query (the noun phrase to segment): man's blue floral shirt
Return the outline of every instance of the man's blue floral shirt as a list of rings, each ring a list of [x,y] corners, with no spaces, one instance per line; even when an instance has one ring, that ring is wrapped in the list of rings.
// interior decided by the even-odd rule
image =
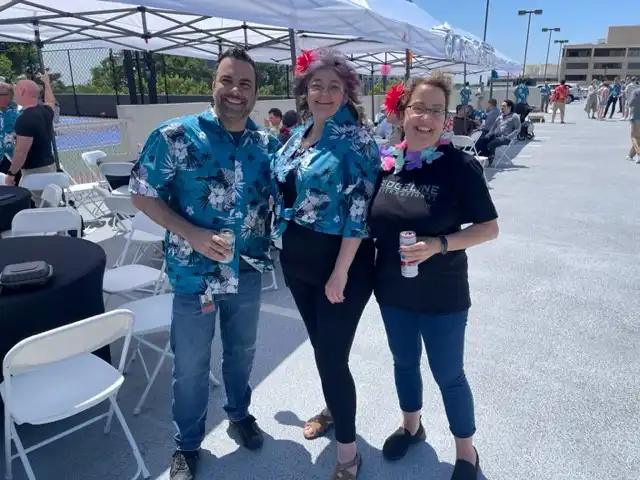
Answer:
[[[295,171],[297,199],[291,208],[285,208],[282,196],[279,197],[277,212],[277,233],[282,234],[289,220],[318,232],[356,238],[366,238],[369,234],[366,219],[380,171],[380,155],[377,145],[367,131],[357,123],[347,107],[343,106],[335,115],[326,121],[320,141],[312,148],[300,152],[300,144],[313,122],[308,122],[297,130],[274,158],[272,170],[276,181],[284,184],[290,172]]]
[[[15,124],[20,113],[16,104],[12,102],[4,111],[0,111],[0,160],[5,156],[12,160],[16,141]]]
[[[259,270],[268,272],[273,266],[267,255],[270,244],[266,222],[269,209],[269,198],[275,195],[275,185],[270,174],[270,160],[281,145],[270,133],[259,129],[251,119],[237,145],[233,137],[223,126],[210,108],[199,115],[192,115],[168,121],[151,133],[132,172],[129,189],[130,193],[164,199],[172,210],[196,226],[217,231],[226,227],[235,231],[236,243],[234,260],[228,264],[219,263],[196,252],[187,241],[174,233],[167,232],[166,243],[167,271],[175,292],[193,294],[208,291],[213,294],[238,293],[240,257]]]
[[[516,101],[516,103],[524,103],[527,101],[529,94],[529,90],[527,85],[523,83],[518,85],[515,89],[514,93]]]

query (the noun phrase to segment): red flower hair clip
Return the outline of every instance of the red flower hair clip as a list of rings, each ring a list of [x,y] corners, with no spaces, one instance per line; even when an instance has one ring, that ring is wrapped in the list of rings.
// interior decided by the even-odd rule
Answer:
[[[315,56],[313,51],[309,50],[302,50],[301,54],[297,57],[296,61],[295,74],[297,76],[303,75],[308,69],[313,62]]]
[[[398,106],[401,99],[405,91],[405,87],[403,83],[401,83],[392,86],[387,92],[384,99],[383,104],[384,109],[387,114],[392,113],[398,115]]]

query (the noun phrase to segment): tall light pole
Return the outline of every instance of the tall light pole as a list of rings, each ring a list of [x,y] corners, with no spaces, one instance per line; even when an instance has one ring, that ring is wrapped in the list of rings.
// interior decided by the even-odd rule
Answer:
[[[544,33],[548,32],[549,34],[548,45],[545,63],[544,70],[544,79],[546,82],[547,69],[549,57],[552,33],[555,32],[560,32],[561,30],[562,29],[556,27],[552,28],[546,28],[546,27],[541,30]]]
[[[528,23],[526,37],[524,56],[522,76],[524,77],[525,73],[527,57],[528,49],[529,36],[530,32],[531,18],[532,15],[540,15],[544,12],[540,8],[535,10],[519,10],[518,13],[519,16],[523,16],[528,15]]]
[[[486,42],[487,33],[488,21],[489,10],[490,0],[486,0],[485,14],[484,25],[483,42]],[[480,75],[480,83],[482,87],[482,75]]]
[[[560,65],[563,48],[563,44],[565,44],[569,42],[569,40],[564,39],[566,40],[554,40],[554,44],[559,44],[559,51],[558,60],[557,73],[558,81],[560,81]]]

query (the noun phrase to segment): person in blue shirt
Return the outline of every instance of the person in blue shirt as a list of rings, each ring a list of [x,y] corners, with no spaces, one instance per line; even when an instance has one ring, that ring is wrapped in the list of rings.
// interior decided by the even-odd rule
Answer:
[[[519,83],[515,89],[514,94],[516,103],[526,103],[529,95],[529,90],[525,79],[519,81]]]
[[[618,77],[616,77],[613,84],[609,88],[609,97],[605,109],[604,114],[605,118],[611,105],[611,112],[609,118],[612,118],[615,112],[615,109],[622,91],[622,86]]]
[[[380,173],[380,158],[377,145],[359,122],[357,109],[359,85],[358,75],[341,53],[329,50],[302,53],[298,60],[295,93],[301,100],[299,106],[305,122],[274,158],[273,171],[279,189],[278,232],[282,233],[282,251],[280,257],[285,279],[303,319],[312,344],[327,406],[317,415],[307,421],[304,427],[304,436],[308,439],[318,438],[335,425],[338,463],[331,479],[354,480],[361,458],[356,449],[356,389],[348,364],[350,350],[361,315],[373,291],[374,247],[369,237],[367,218],[369,207]]]
[[[485,135],[492,129],[493,125],[500,115],[500,111],[497,106],[497,101],[494,99],[489,99],[486,113],[484,122],[482,128],[483,135]]]
[[[548,113],[548,109],[550,101],[550,98],[552,91],[551,87],[546,80],[543,85],[540,89],[541,99],[541,106],[540,108],[543,113]]]
[[[19,114],[17,105],[14,101],[13,94],[13,87],[9,84],[4,82],[0,82],[0,160],[2,163],[0,169],[3,173],[7,173],[10,167],[10,162],[13,156],[16,141],[15,124]]]
[[[471,102],[472,91],[469,85],[469,82],[466,82],[464,86],[461,89],[459,93],[460,95],[460,104],[463,105],[467,105]]]
[[[260,304],[262,272],[273,268],[267,254],[270,244],[266,226],[270,198],[276,193],[270,170],[271,157],[281,145],[272,134],[258,127],[249,117],[255,104],[258,90],[255,64],[244,50],[233,49],[221,54],[213,84],[214,106],[202,113],[168,121],[151,133],[133,170],[129,186],[134,205],[167,230],[166,245],[166,265],[174,296],[170,340],[175,359],[172,382],[173,396],[173,420],[177,430],[175,438],[177,447],[170,470],[170,480],[191,480],[195,474],[200,445],[204,437],[209,391],[210,356],[216,316],[219,309],[223,353],[222,370],[227,399],[225,408],[233,434],[247,449],[257,449],[262,445],[263,436],[249,410],[251,391],[249,380],[254,360]],[[220,233],[222,229],[230,229],[235,235],[235,242],[228,242]]]

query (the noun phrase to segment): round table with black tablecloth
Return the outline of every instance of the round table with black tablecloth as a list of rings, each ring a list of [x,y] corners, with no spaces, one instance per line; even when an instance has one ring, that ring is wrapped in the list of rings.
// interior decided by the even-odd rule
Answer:
[[[0,360],[4,357],[12,347],[25,338],[105,312],[102,286],[106,262],[106,253],[98,244],[81,239],[61,236],[36,236],[0,239],[0,272],[6,265],[34,261],[44,261],[53,267],[53,277],[47,285],[42,287],[30,287],[16,291],[4,288],[0,293]],[[110,363],[110,353],[108,346],[94,353]]]
[[[0,232],[10,230],[12,221],[15,215],[20,211],[31,207],[31,194],[29,190],[21,187],[14,186],[0,185]],[[3,198],[3,197],[11,195],[11,197]]]

